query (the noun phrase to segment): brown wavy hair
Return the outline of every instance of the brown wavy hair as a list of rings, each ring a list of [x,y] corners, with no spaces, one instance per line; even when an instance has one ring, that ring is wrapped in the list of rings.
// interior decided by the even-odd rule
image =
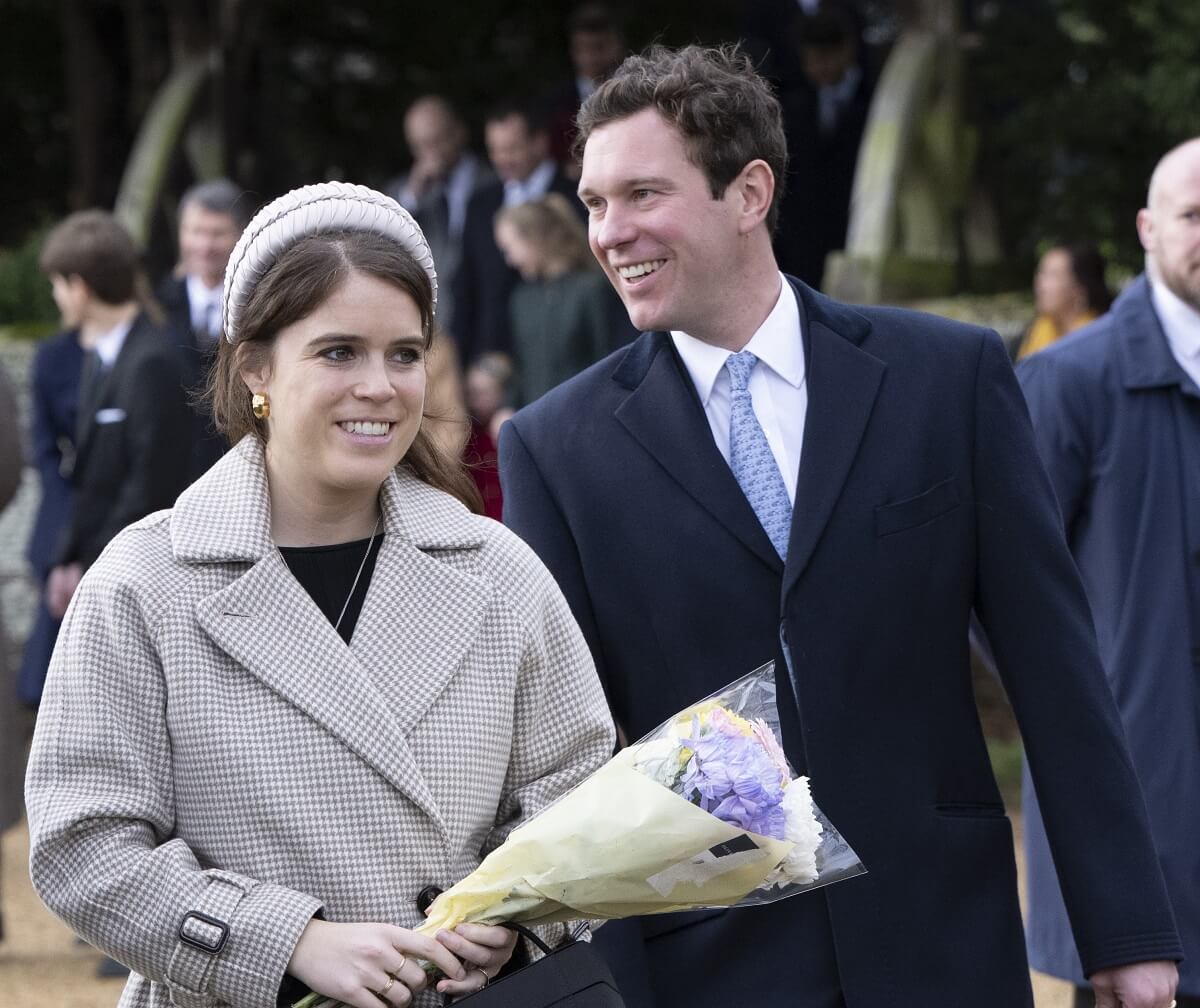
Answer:
[[[307,235],[288,248],[257,283],[239,322],[239,342],[234,346],[222,337],[206,391],[216,427],[232,445],[249,433],[265,443],[268,435],[266,424],[253,416],[250,396],[241,375],[244,370],[258,370],[269,364],[278,332],[313,313],[356,271],[394,285],[412,298],[419,309],[427,352],[432,342],[433,320],[432,288],[425,270],[393,240],[370,232],[338,231]],[[441,450],[422,424],[400,465],[428,484],[455,497],[476,514],[484,511],[477,487],[460,461]],[[437,419],[426,413],[423,419]]]
[[[641,54],[627,57],[615,73],[584,102],[577,115],[574,153],[579,159],[593,130],[651,107],[679,131],[691,162],[705,174],[713,198],[719,200],[747,163],[761,158],[771,169],[776,187],[766,221],[769,232],[774,232],[785,187],[787,148],[780,105],[767,82],[757,74],[749,57],[736,46],[709,48],[692,45],[676,50],[656,44]]]

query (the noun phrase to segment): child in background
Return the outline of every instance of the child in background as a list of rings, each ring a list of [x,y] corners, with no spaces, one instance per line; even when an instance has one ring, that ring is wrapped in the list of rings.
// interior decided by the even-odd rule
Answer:
[[[633,336],[623,307],[591,254],[584,227],[564,197],[554,192],[539,199],[501,209],[496,218],[496,240],[508,263],[520,273],[522,279],[511,295],[510,310],[516,370],[512,405],[519,409],[610,353]]]
[[[491,351],[478,357],[467,371],[465,380],[467,409],[470,417],[470,432],[464,452],[464,461],[482,496],[486,515],[499,521],[502,513],[502,497],[497,464],[497,445],[500,426],[514,413],[509,403],[513,373],[512,362],[506,354]]]

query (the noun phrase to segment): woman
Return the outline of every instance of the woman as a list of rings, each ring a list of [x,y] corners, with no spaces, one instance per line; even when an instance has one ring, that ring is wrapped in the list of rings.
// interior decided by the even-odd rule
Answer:
[[[496,216],[495,239],[510,266],[519,272],[522,279],[510,296],[510,315],[517,372],[512,406],[520,408],[607,355],[632,335],[623,307],[592,256],[581,221],[561,195],[552,192],[539,199],[501,209]]]
[[[1105,259],[1095,247],[1087,244],[1072,244],[1052,247],[1045,252],[1039,261],[1034,283],[1036,318],[1020,343],[1017,352],[1017,359],[1021,359],[1050,345],[1068,333],[1085,325],[1106,312],[1113,299],[1105,283]]]
[[[464,877],[519,822],[597,768],[612,750],[611,721],[585,645],[552,578],[517,538],[463,506],[475,496],[462,469],[439,455],[420,424],[437,281],[423,235],[397,203],[363,187],[330,183],[298,189],[266,206],[245,232],[226,270],[224,335],[212,380],[214,416],[235,447],[168,510],[123,531],[85,577],[64,623],[43,700],[27,784],[34,882],[46,903],[89,941],[133,968],[121,1005],[271,1006],[308,988],[358,1007],[421,1005],[479,989],[502,968],[514,945],[506,929],[467,925],[431,940],[408,930],[419,922],[418,893]],[[422,958],[446,975],[427,991]]]

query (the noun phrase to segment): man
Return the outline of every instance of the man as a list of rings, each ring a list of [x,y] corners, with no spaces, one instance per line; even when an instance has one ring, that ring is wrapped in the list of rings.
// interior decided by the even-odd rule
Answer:
[[[47,580],[46,602],[52,616],[61,618],[82,575],[121,528],[153,511],[170,506],[186,484],[194,434],[177,356],[164,334],[141,309],[134,295],[139,260],[131,238],[111,214],[96,209],[72,214],[50,232],[40,256],[40,268],[51,280],[54,297],[67,328],[78,328],[86,353],[80,386],[75,454],[71,476],[75,498]]]
[[[480,190],[495,181],[495,175],[488,166],[469,149],[467,129],[456,111],[444,97],[430,94],[420,97],[409,106],[404,119],[404,134],[413,162],[410,171],[390,184],[389,191],[418,221],[427,238],[438,270],[439,289],[438,326],[451,332],[455,329],[454,294],[462,251],[463,230],[469,201]]]
[[[846,0],[824,0],[810,11],[798,11],[789,38],[798,53],[801,73],[782,88],[781,97],[789,154],[789,168],[775,246],[780,267],[811,286],[821,285],[828,253],[845,248],[858,154],[877,77],[862,40],[858,16]]]
[[[785,1004],[795,1008],[910,1006],[1032,1007],[1015,879],[1012,836],[990,766],[972,695],[966,630],[974,608],[988,630],[1051,817],[1055,861],[1068,884],[1077,941],[1104,1005],[1167,1008],[1181,954],[1138,789],[1099,663],[1083,597],[1004,348],[995,333],[910,312],[842,306],[779,274],[770,245],[786,151],[777,102],[743,55],[692,47],[631,58],[580,110],[581,197],[589,210],[590,244],[643,336],[519,413],[501,433],[505,519],[537,550],[557,578],[589,641],[620,728],[632,740],[688,704],[774,658],[785,747],[796,769],[811,776],[815,799],[867,865],[868,875],[768,906],[612,923],[599,931],[631,1008]]]
[[[575,117],[581,105],[618,67],[626,54],[626,48],[622,33],[614,16],[605,6],[595,3],[583,3],[572,11],[567,23],[568,51],[573,73],[572,79],[546,95],[546,103],[549,111],[551,155],[578,179],[578,164],[572,153]]]
[[[244,192],[227,179],[218,179],[194,185],[180,200],[178,225],[179,269],[162,283],[157,294],[166,312],[169,333],[180,355],[185,384],[193,396],[206,385],[221,330],[220,305],[226,264],[247,221],[250,205]],[[189,481],[201,475],[223,454],[226,444],[216,431],[207,407],[193,405],[194,434],[190,441],[196,446],[188,470]]]
[[[549,137],[546,126],[531,108],[513,103],[504,103],[492,110],[485,123],[485,146],[499,181],[479,191],[469,202],[464,228],[462,261],[458,277],[457,320],[453,331],[464,368],[470,365],[480,354],[491,351],[511,352],[511,339],[508,300],[519,276],[515,270],[508,266],[494,239],[494,219],[498,209],[536,199],[554,190],[575,202],[574,183],[564,175],[560,166],[550,157]]]
[[[1031,411],[1037,443],[1057,493],[1068,542],[1083,579],[1098,634],[1101,658],[1120,709],[1133,760],[1142,782],[1159,855],[1187,956],[1180,972],[1180,1006],[1200,1008],[1200,806],[1189,797],[1200,784],[1200,637],[1200,483],[1200,141],[1197,137],[1166,154],[1155,169],[1136,227],[1146,254],[1146,270],[1098,321],[1022,362],[1018,371]],[[1028,943],[1033,967],[1074,982],[1077,1005],[1090,1004],[1045,838],[1050,800],[1035,777],[1043,810],[1028,789],[1025,806],[1030,905]]]

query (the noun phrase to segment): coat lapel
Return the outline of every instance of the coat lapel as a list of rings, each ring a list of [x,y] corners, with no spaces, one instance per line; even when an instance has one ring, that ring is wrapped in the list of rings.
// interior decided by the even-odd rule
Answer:
[[[631,393],[615,411],[615,417],[637,441],[691,497],[755,555],[774,570],[782,572],[783,564],[715,443],[702,408],[666,333],[646,333],[632,346],[614,374],[614,380],[631,388]]]
[[[407,738],[457,672],[482,623],[491,591],[490,583],[457,570],[432,553],[477,547],[481,540],[465,509],[410,476],[391,477],[383,487],[384,539],[351,646],[347,647],[271,545],[269,509],[261,447],[247,438],[181,497],[173,530],[177,556],[197,562],[253,561],[242,575],[197,603],[197,620],[211,639],[243,668],[326,729],[425,812],[449,844],[448,826]],[[235,513],[225,515],[226,536],[216,540],[207,521],[220,504]]]
[[[802,329],[806,336],[808,405],[783,590],[785,597],[806,567],[835,506],[861,443],[885,370],[884,363],[858,347],[871,325],[862,315],[796,284],[802,315]]]

